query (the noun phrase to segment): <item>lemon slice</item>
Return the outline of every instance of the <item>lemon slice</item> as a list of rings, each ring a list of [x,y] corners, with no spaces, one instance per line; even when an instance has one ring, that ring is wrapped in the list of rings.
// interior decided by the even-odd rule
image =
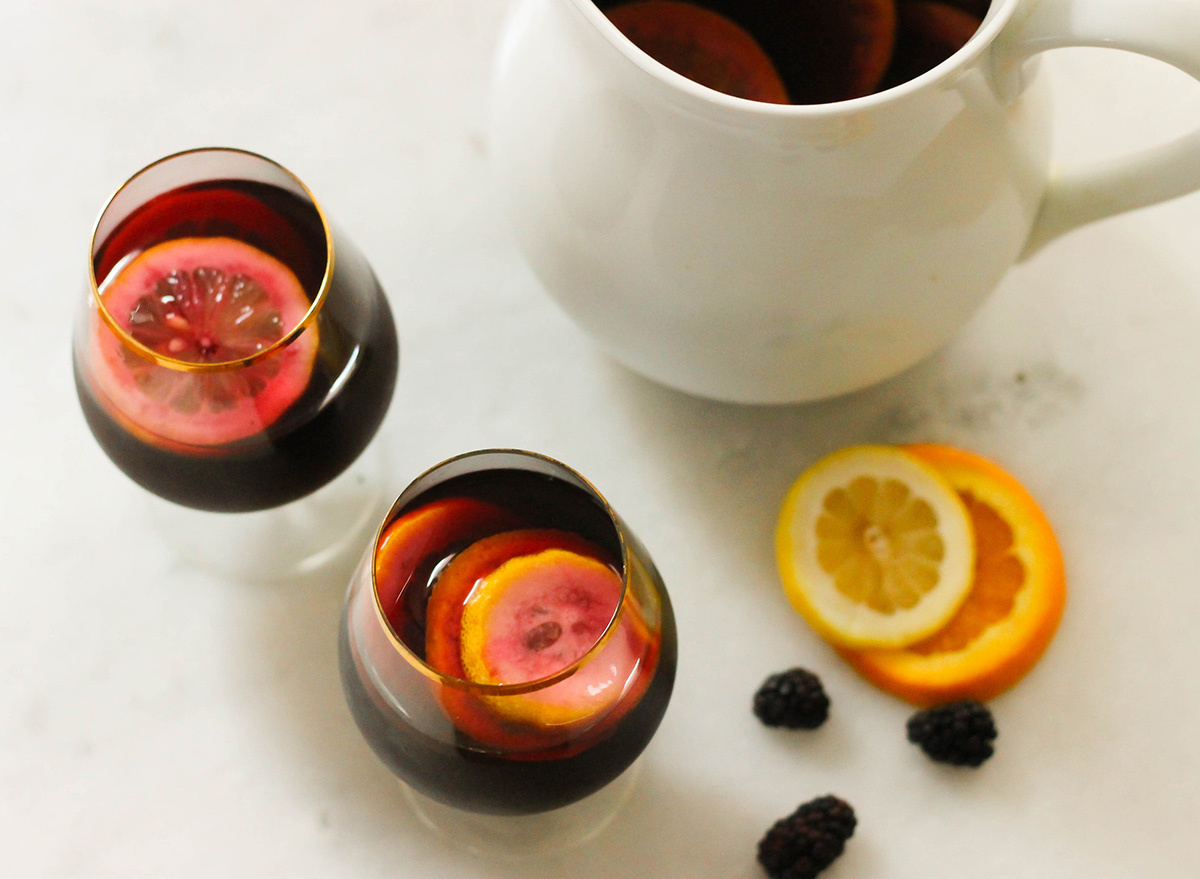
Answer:
[[[855,446],[831,454],[802,474],[788,492],[776,529],[776,554],[784,589],[795,608],[823,638],[835,644],[854,647],[898,647],[908,645],[938,630],[954,613],[970,591],[974,562],[974,540],[970,518],[957,492],[932,466],[900,449],[883,446]]]
[[[603,637],[621,602],[624,588],[621,574],[599,560],[564,549],[549,548],[535,554],[512,558],[476,582],[463,607],[460,646],[463,666],[469,680],[489,684],[520,684],[552,676],[582,659]],[[639,666],[641,645],[625,616],[599,651],[562,681],[528,693],[483,697],[495,712],[510,721],[545,730],[579,723],[605,715],[622,698]]]

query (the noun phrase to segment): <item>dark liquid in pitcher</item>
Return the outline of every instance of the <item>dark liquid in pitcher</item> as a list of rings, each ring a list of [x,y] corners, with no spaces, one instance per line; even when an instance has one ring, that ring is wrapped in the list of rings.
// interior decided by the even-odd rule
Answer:
[[[634,44],[665,65],[711,88],[741,97],[778,103],[815,104],[851,99],[899,85],[935,67],[964,45],[983,20],[990,0],[659,0],[597,0],[597,4]]]

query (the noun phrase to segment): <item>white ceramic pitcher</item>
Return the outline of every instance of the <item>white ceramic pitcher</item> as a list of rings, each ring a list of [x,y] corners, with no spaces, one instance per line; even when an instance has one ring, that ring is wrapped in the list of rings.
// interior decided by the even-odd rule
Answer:
[[[519,245],[543,283],[568,314],[617,360],[659,382],[695,394],[735,402],[798,402],[849,392],[894,375],[938,349],[969,318],[1021,254],[1082,223],[1200,188],[1200,132],[1143,153],[1049,179],[1050,110],[1036,55],[1063,46],[1108,46],[1156,57],[1200,78],[1200,0],[994,0],[982,27],[956,55],[917,78],[875,95],[835,103],[791,106],[751,102],[706,89],[656,62],[627,40],[590,0],[520,0],[509,22],[496,66],[491,125],[495,175]]]

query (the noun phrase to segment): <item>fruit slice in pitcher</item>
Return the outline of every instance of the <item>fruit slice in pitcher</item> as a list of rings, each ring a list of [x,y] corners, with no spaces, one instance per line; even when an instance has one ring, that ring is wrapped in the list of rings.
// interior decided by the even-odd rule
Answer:
[[[956,5],[930,0],[906,0],[898,4],[898,14],[896,46],[892,63],[884,82],[885,88],[897,85],[919,76],[945,61],[966,44],[980,26],[982,19]]]
[[[106,310],[133,339],[162,356],[190,363],[224,363],[250,359],[279,341],[303,320],[311,301],[290,268],[254,247],[231,238],[183,238],[160,243],[135,256],[104,284],[101,296]],[[95,376],[99,387],[128,428],[158,445],[220,446],[258,434],[275,422],[301,396],[311,376],[318,343],[316,327],[311,325],[290,344],[250,364],[211,372],[196,372],[159,365],[130,348],[97,320]]]
[[[611,8],[605,13],[615,26],[636,46],[664,66],[706,87],[737,97],[769,103],[789,103],[787,91],[772,61],[751,35],[736,23],[715,12],[694,4],[677,0],[640,0]]]

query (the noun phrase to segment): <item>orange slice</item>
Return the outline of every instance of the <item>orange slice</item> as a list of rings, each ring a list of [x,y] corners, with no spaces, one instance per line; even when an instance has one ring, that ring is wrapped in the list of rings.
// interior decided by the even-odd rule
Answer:
[[[514,514],[494,504],[469,498],[452,497],[437,500],[406,513],[390,523],[379,539],[374,560],[377,593],[380,607],[398,633],[402,630],[406,612],[402,605],[406,589],[424,562],[428,568],[431,560],[440,560],[457,543],[478,539],[489,533],[513,526],[518,520]]]
[[[788,104],[787,91],[772,61],[751,34],[730,19],[701,6],[678,0],[639,0],[610,8],[605,14],[631,42],[659,63],[704,86],[737,97],[764,102]]]
[[[967,597],[947,624],[925,639],[899,649],[838,649],[844,659],[876,686],[914,704],[927,706],[963,698],[988,700],[1015,684],[1037,663],[1055,633],[1065,604],[1065,577],[1062,556],[1049,521],[1024,487],[997,465],[972,453],[940,445],[913,445],[904,451],[936,468],[958,492],[968,510],[976,538],[976,557],[973,581]]]

